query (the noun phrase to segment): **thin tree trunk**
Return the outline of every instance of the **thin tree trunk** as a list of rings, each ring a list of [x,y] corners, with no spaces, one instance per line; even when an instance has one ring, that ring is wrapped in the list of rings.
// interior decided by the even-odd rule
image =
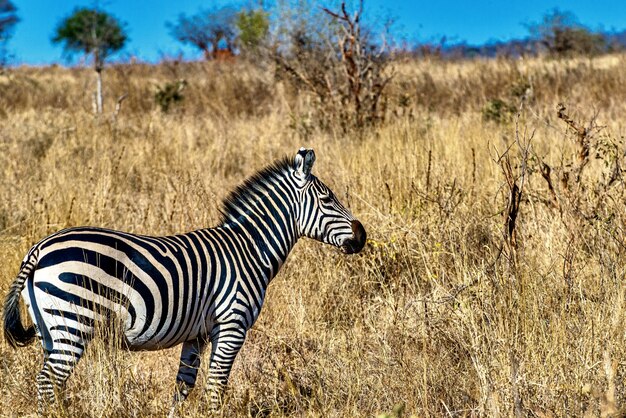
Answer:
[[[212,59],[215,59],[217,55],[217,51],[219,47],[219,38],[214,38],[212,42],[212,48],[211,55]]]
[[[102,114],[103,110],[102,85],[102,74],[103,64],[101,61],[101,57],[100,52],[98,47],[94,51],[94,67],[96,74],[96,87],[95,106],[97,114]]]
[[[103,111],[103,107],[102,88],[102,74],[101,76],[102,70],[100,69],[96,69],[96,99],[95,97],[96,103],[96,112],[100,115]]]

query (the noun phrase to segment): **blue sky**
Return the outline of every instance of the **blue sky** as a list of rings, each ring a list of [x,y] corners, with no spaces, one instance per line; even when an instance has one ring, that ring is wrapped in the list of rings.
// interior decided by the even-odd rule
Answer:
[[[398,32],[409,39],[425,41],[437,40],[445,35],[449,41],[456,42],[463,40],[474,44],[496,39],[503,40],[522,37],[528,33],[524,24],[539,21],[545,12],[557,7],[574,13],[582,23],[594,29],[626,29],[626,2],[601,0],[590,1],[578,0],[563,1],[539,0],[523,1],[481,0],[416,1],[406,0],[365,0],[365,5],[371,17],[388,14],[396,17]],[[170,56],[182,51],[188,58],[201,57],[194,50],[182,46],[171,37],[165,27],[165,21],[174,21],[180,13],[193,14],[201,8],[227,4],[227,1],[193,0],[101,0],[100,5],[127,24],[130,41],[121,56],[137,56],[140,60],[156,61],[164,54]],[[21,19],[8,46],[14,56],[14,63],[38,65],[64,62],[60,46],[51,45],[50,39],[56,24],[76,7],[93,5],[94,1],[68,0],[13,0]],[[241,0],[233,3],[247,4],[247,0]],[[320,4],[329,4],[327,0]]]

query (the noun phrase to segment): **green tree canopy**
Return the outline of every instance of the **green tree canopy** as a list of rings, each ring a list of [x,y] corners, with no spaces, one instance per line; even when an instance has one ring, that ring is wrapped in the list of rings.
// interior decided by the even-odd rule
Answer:
[[[69,54],[80,52],[94,55],[94,65],[97,71],[101,70],[105,59],[110,55],[122,49],[128,39],[124,29],[124,25],[114,17],[107,13],[99,10],[87,8],[78,8],[69,16],[62,20],[55,30],[52,42],[63,44],[64,51]]]
[[[266,38],[269,32],[269,13],[261,9],[255,10],[244,10],[239,13],[237,17],[237,27],[239,31],[239,40],[242,48],[247,49],[255,49],[259,47]]]

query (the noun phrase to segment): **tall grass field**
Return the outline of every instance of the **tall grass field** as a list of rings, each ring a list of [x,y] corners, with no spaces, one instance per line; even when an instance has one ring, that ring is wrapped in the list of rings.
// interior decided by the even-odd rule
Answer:
[[[317,160],[313,173],[324,181],[366,227],[369,242],[360,254],[348,257],[333,247],[302,238],[268,291],[264,308],[235,363],[220,416],[283,417],[526,417],[623,416],[626,412],[625,276],[626,272],[625,148],[626,120],[626,55],[556,61],[542,58],[453,61],[400,59],[394,62],[381,124],[352,129],[319,128],[315,98],[297,89],[271,69],[242,61],[113,65],[104,71],[105,113],[95,117],[92,108],[93,70],[57,67],[3,69],[0,77],[0,293],[5,296],[29,247],[45,236],[68,226],[91,225],[150,235],[174,234],[216,225],[222,199],[244,179],[270,163],[303,147],[315,149]],[[156,417],[168,414],[181,348],[153,352],[126,352],[112,339],[96,338],[68,381],[63,401],[49,414],[56,417]],[[3,338],[0,342],[0,416],[36,416],[36,376],[43,362],[40,342],[14,351]],[[210,413],[203,383],[207,357],[197,387],[181,409],[181,416],[204,417]],[[184,79],[183,97],[164,112],[154,97],[159,88]]]

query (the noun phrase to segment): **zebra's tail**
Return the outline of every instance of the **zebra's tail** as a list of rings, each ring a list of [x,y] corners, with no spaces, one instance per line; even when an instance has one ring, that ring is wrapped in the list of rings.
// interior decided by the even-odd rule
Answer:
[[[14,347],[20,347],[25,346],[32,342],[36,335],[35,325],[30,325],[27,329],[23,325],[21,319],[19,303],[20,298],[20,294],[24,287],[27,280],[32,279],[33,274],[38,262],[38,250],[35,249],[22,264],[18,275],[10,287],[9,292],[5,300],[3,314],[4,332],[5,338],[10,345]]]

